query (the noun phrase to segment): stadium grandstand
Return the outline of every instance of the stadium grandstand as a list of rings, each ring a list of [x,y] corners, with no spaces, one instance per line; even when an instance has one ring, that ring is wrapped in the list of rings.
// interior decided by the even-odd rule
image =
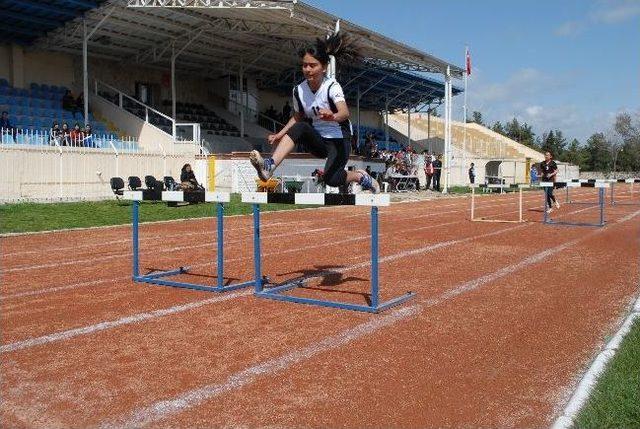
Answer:
[[[291,88],[301,80],[298,49],[335,31],[337,26],[346,33],[359,57],[336,66],[336,77],[344,88],[357,140],[353,144],[360,149],[369,134],[379,150],[395,151],[410,147],[443,154],[445,187],[465,183],[465,164],[475,159],[487,168],[487,175],[507,176],[500,166],[507,159],[515,165],[539,160],[541,155],[478,126],[452,122],[453,97],[463,91],[451,83],[462,76],[465,69],[298,1],[118,0],[53,0],[46,2],[19,0],[6,5],[0,14],[5,25],[0,31],[4,42],[0,47],[0,106],[8,115],[0,144],[4,174],[0,178],[2,200],[103,198],[111,196],[108,181],[110,176],[176,176],[184,163],[193,163],[199,180],[208,187],[236,192],[255,188],[254,175],[245,153],[253,149],[268,151],[266,136],[282,126],[284,106],[291,98]],[[282,174],[307,175],[324,162],[300,153],[283,164]],[[384,161],[354,155],[350,164],[384,173]],[[76,137],[68,139],[53,127],[55,123],[81,126]],[[419,113],[441,105],[444,120]],[[514,167],[513,181],[527,180],[527,168]]]

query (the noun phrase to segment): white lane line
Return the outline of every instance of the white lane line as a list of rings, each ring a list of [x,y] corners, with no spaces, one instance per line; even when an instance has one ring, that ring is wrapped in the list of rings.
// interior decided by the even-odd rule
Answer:
[[[0,353],[10,352],[48,343],[64,340],[82,335],[91,334],[95,332],[152,319],[170,314],[178,313],[208,304],[224,301],[230,297],[240,296],[250,294],[250,291],[245,291],[241,293],[231,293],[224,296],[225,300],[218,297],[189,304],[156,311],[129,316],[113,321],[103,322],[96,324],[20,341],[0,346]],[[433,250],[499,234],[509,231],[524,227],[526,225],[519,225],[517,226],[508,228],[486,234],[442,242],[412,250],[400,252],[395,254],[380,258],[380,263],[391,261],[417,254],[429,252]],[[361,268],[370,265],[370,261],[366,261],[341,268],[335,271],[344,272]]]
[[[83,287],[113,282],[130,280],[132,276],[123,276],[119,277],[90,281],[52,287],[43,289],[39,289],[4,295],[0,295],[0,303],[13,299],[30,296],[34,296],[62,291]],[[325,242],[321,244],[309,246],[304,246],[278,251],[270,252],[266,252],[261,255],[264,257],[281,254],[294,253],[310,249],[314,249],[333,246],[351,242],[369,239],[369,235],[358,236],[338,241]],[[435,228],[466,222],[462,221],[448,222],[416,228],[411,228],[394,232],[394,233]],[[235,262],[253,258],[253,256],[247,256],[245,257],[238,257],[225,259],[225,263]],[[200,268],[215,265],[215,262],[202,262],[204,263],[191,264],[191,268]],[[380,233],[379,236],[389,235],[386,233]]]
[[[60,332],[16,342],[0,346],[0,353],[4,353],[16,351],[36,346],[65,340],[79,336],[86,335],[126,325],[134,324],[192,310],[210,304],[226,301],[237,297],[250,295],[252,291],[246,291],[230,293],[221,295],[208,299],[162,309],[136,314],[111,321],[107,321],[92,325]]]
[[[618,330],[611,339],[595,358],[579,382],[563,411],[557,418],[552,426],[552,429],[568,429],[574,426],[574,422],[582,408],[585,406],[599,378],[605,371],[610,360],[614,357],[624,338],[630,331],[636,319],[640,319],[640,295],[631,310]],[[632,219],[640,213],[640,210],[619,219],[618,224]]]
[[[99,256],[87,259],[80,260],[76,259],[71,261],[59,262],[37,265],[21,266],[3,270],[6,273],[23,271],[33,269],[39,269],[79,264],[123,258],[131,258],[131,254],[127,251],[115,255]],[[170,248],[156,249],[141,251],[140,255],[150,253],[156,254],[163,253],[170,253],[182,250],[186,250],[198,248],[210,247],[214,248],[215,242],[209,242],[201,244],[195,244],[184,246],[178,246]],[[273,234],[265,236],[266,238],[275,237],[283,237],[299,235],[324,231],[332,228],[319,228],[301,231],[295,231]],[[247,236],[240,239],[232,240],[225,240],[225,243],[230,244],[245,241],[251,237]]]
[[[48,247],[33,250],[21,251],[10,253],[6,253],[2,254],[3,257],[20,256],[28,254],[50,253],[71,250],[94,248],[99,248],[107,245],[118,244],[126,244],[131,243],[131,238],[98,242],[100,243],[96,243],[54,248]],[[200,236],[208,234],[215,235],[215,228],[210,229],[187,232],[176,234],[168,234],[164,235],[158,234],[145,234],[145,236],[140,238],[140,242],[165,240],[172,238],[180,238],[192,236]],[[248,221],[246,225],[229,228],[225,228],[225,238],[228,231],[245,231],[251,227]],[[290,225],[290,223],[284,222],[267,223],[264,228],[286,225]],[[302,223],[309,223],[312,221],[296,221],[297,224]],[[143,234],[146,228],[141,228],[141,234]],[[205,218],[211,220],[216,218]],[[130,230],[130,224],[128,229]],[[145,226],[146,224],[141,224]]]
[[[78,287],[91,286],[96,284],[109,283],[117,281],[122,281],[130,279],[130,276],[124,276],[115,278],[85,282],[68,285],[63,285],[50,288],[22,292],[9,295],[0,296],[0,302],[12,299],[28,296],[37,296],[37,295],[78,288]],[[359,236],[337,242],[328,243],[321,245],[311,247],[307,246],[270,253],[263,253],[263,257],[276,254],[297,252],[301,250],[312,248],[318,248],[355,241],[368,238],[368,236]],[[468,220],[464,219],[463,220],[419,227],[413,227],[394,232],[394,234],[400,232],[422,230],[464,223]],[[190,266],[201,268],[207,266],[214,265],[214,262],[205,262],[203,263],[193,264]],[[226,259],[225,263],[240,261],[249,257],[241,257]],[[566,214],[572,214],[591,209],[592,208],[587,208],[568,213]],[[517,211],[506,212],[502,214],[516,213]],[[386,233],[379,233],[380,237],[386,235]]]
[[[419,300],[412,306],[393,310],[385,316],[377,316],[372,320],[281,356],[267,360],[230,375],[225,381],[219,384],[212,384],[188,391],[169,399],[159,401],[139,409],[124,417],[114,421],[102,422],[100,428],[129,427],[143,427],[190,409],[223,394],[239,389],[254,382],[262,376],[270,376],[288,369],[294,365],[327,351],[341,347],[383,328],[391,326],[420,314],[423,310],[440,304],[463,294],[480,288],[512,273],[538,263],[579,243],[605,230],[599,229],[568,242],[532,255],[514,264],[470,281],[464,282],[434,298]],[[502,231],[517,229],[519,225]],[[398,254],[390,257],[405,257]],[[634,216],[640,214],[639,210]]]

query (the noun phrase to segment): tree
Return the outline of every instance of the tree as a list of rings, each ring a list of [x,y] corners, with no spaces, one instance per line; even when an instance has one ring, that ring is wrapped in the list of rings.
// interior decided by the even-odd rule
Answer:
[[[554,131],[552,130],[547,133],[543,133],[541,149],[544,152],[550,151],[556,159],[562,159],[564,154],[565,148],[567,143],[560,130]]]
[[[608,141],[603,133],[595,133],[587,141],[585,150],[587,157],[585,164],[585,169],[591,171],[607,172],[611,171],[612,165],[611,152]]]
[[[467,119],[467,123],[468,122],[476,123],[480,125],[484,125],[482,118],[482,113],[478,111],[473,111],[471,119]]]
[[[589,156],[585,148],[581,146],[577,139],[574,138],[571,142],[560,160],[566,162],[576,165],[578,165],[581,170],[584,170],[587,166],[587,162]]]
[[[617,115],[614,128],[617,138],[613,138],[613,141],[620,143],[620,146],[612,145],[612,150],[616,156],[617,171],[640,171],[640,111],[634,115],[624,112]]]
[[[493,131],[502,135],[505,135],[505,130],[503,126],[500,121],[496,121],[491,128],[492,130]]]

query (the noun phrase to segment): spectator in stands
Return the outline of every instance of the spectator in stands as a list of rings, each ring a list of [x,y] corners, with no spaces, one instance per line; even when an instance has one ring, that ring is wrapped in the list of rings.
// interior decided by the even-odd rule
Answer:
[[[363,156],[366,158],[370,158],[372,157],[374,141],[374,136],[370,133],[368,133],[365,138],[364,151]]]
[[[439,192],[440,192],[440,182],[442,170],[442,166],[441,155],[436,156],[436,160],[432,163],[434,168],[433,181],[433,189]]]
[[[93,135],[91,125],[86,123],[84,131],[84,138],[83,142],[85,147],[89,147],[93,148],[97,147],[96,142]]]
[[[186,191],[191,190],[197,190],[199,186],[198,182],[192,169],[190,164],[186,164],[182,167],[180,179],[181,183],[181,188]]]
[[[475,164],[473,163],[471,163],[468,172],[470,184],[474,184],[476,175]]]
[[[535,184],[538,183],[539,178],[539,174],[538,165],[535,163],[531,165],[530,172],[530,180],[531,184]]]
[[[67,123],[68,122],[63,122],[61,132],[61,145],[64,146],[70,146],[71,144],[71,139],[69,127]]]
[[[80,112],[79,111],[75,100],[70,90],[66,90],[66,91],[62,99],[62,108],[65,110],[72,112],[74,119],[76,118],[76,113]]]
[[[69,134],[70,139],[71,141],[71,145],[75,147],[80,147],[84,145],[84,137],[85,137],[84,133],[81,129],[79,123],[75,123],[73,128]]]
[[[433,163],[430,156],[426,156],[428,157],[425,157],[425,165],[424,169],[425,175],[425,179],[426,183],[425,190],[429,190],[431,186],[433,177],[435,172]]]
[[[0,129],[3,135],[4,134],[9,134],[13,136],[14,143],[16,140],[16,129],[11,123],[9,119],[8,113],[7,111],[3,111],[0,118]]]
[[[287,123],[291,117],[292,110],[290,105],[288,101],[286,101],[286,102],[282,109],[282,121],[280,122]]]
[[[59,123],[56,121],[54,121],[50,130],[50,144],[53,145],[62,145],[62,133],[60,129]]]

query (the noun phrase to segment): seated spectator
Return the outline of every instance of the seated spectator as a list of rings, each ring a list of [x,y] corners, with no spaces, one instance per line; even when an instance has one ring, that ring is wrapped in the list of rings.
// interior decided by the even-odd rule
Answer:
[[[67,123],[63,121],[61,132],[61,145],[64,146],[71,146],[71,139],[69,127]]]
[[[83,146],[84,136],[85,138],[84,133],[81,129],[79,124],[75,122],[73,130],[71,130],[70,135],[71,145],[74,146]]]
[[[76,118],[76,113],[80,112],[79,111],[75,100],[70,90],[66,90],[66,91],[62,99],[62,108],[65,110],[72,112],[74,118]]]
[[[62,133],[60,129],[60,127],[57,121],[54,121],[50,130],[50,144],[53,145],[62,145]]]
[[[0,129],[2,132],[2,134],[9,134],[13,136],[13,139],[15,143],[16,137],[16,129],[11,123],[8,116],[8,112],[7,111],[3,111],[1,115],[0,122]]]
[[[196,179],[194,172],[193,172],[190,164],[185,164],[181,170],[181,174],[180,178],[181,184],[182,189],[186,191],[189,190],[196,190],[200,187]]]
[[[84,146],[87,147],[95,148],[97,147],[96,142],[92,133],[92,129],[90,124],[86,124],[85,126],[84,135]]]

